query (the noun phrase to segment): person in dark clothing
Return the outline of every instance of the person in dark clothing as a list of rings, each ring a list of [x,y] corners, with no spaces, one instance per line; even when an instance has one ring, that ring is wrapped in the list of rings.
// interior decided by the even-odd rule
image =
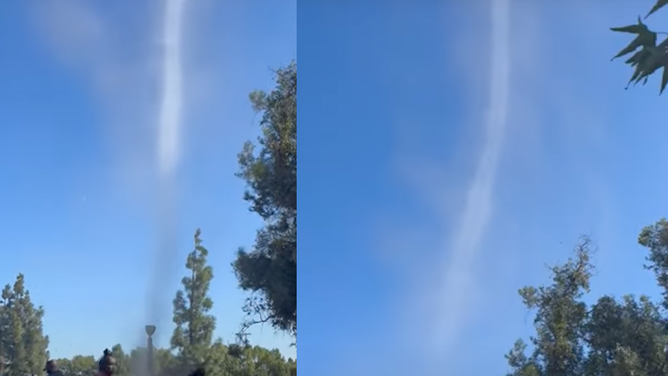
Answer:
[[[113,376],[116,370],[116,361],[113,357],[111,351],[105,348],[103,355],[98,362],[98,371],[97,376]]]
[[[201,367],[196,369],[188,376],[206,376],[206,373],[204,368]]]
[[[57,363],[53,360],[48,360],[45,366],[45,370],[48,376],[63,376],[63,373],[59,370],[58,369]]]

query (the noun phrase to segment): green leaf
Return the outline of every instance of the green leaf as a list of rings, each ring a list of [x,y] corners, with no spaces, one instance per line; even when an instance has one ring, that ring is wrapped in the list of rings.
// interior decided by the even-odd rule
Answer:
[[[611,28],[612,31],[636,34],[637,36],[634,40],[610,60],[612,60],[635,51],[640,47],[652,47],[656,46],[657,34],[649,29],[642,21],[640,17],[638,17],[637,24],[620,27],[615,27]]]
[[[649,52],[649,57],[637,66],[642,68],[641,72],[636,79],[635,83],[637,83],[644,78],[643,86],[646,83],[650,75],[654,73],[664,65],[668,62],[668,56],[666,47],[668,46],[668,39],[665,39],[659,46],[655,47],[647,48]]]
[[[656,3],[648,13],[645,17],[645,19],[649,17],[649,16],[668,4],[668,0],[658,0]]]
[[[649,28],[642,21],[640,17],[637,18],[637,24],[620,27],[614,27],[610,28],[612,31],[629,33],[633,34],[637,34],[637,36],[628,46],[623,49],[615,56],[611,60],[625,55],[634,51],[640,47],[652,47],[656,45],[657,34],[649,30]]]
[[[643,67],[641,65],[637,65],[635,70],[632,76],[628,82],[626,88],[624,89],[628,89],[632,83],[636,80],[643,71]]]
[[[650,55],[650,53],[647,48],[644,48],[639,51],[636,52],[632,57],[625,61],[626,64],[630,64],[632,66],[636,66],[646,60]]]
[[[261,136],[256,143],[245,143],[238,159],[240,169],[237,176],[245,180],[247,187],[244,198],[250,205],[250,210],[264,220],[264,227],[258,231],[253,249],[248,252],[239,252],[233,266],[240,288],[252,294],[243,309],[248,318],[242,325],[241,334],[252,325],[261,322],[268,322],[276,329],[284,331],[296,337],[297,270],[296,266],[297,238],[297,137],[297,67],[295,61],[276,71],[274,88],[266,92],[253,92],[250,96],[254,108],[263,111],[260,126]]]
[[[638,35],[634,40],[610,60],[612,60],[636,51],[639,47],[651,47],[655,46],[657,37],[656,33],[652,32],[646,32]]]
[[[650,75],[656,72],[661,66],[662,65],[652,65],[647,68],[648,69],[643,69],[636,79],[635,84],[639,82],[644,79],[643,84],[643,85],[647,83],[647,81]]]
[[[662,82],[661,81],[660,95],[662,94],[665,89],[667,84],[668,84],[668,68],[665,64],[663,67]]]
[[[645,33],[650,31],[648,27],[642,21],[639,15],[638,17],[637,24],[620,27],[615,27],[609,28],[613,31],[618,32],[623,32],[637,34]]]

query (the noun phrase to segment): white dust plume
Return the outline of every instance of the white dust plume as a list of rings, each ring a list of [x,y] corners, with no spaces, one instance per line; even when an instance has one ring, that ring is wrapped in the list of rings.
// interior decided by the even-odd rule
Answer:
[[[183,99],[182,54],[181,50],[183,17],[185,0],[166,0],[164,3],[165,9],[162,38],[163,58],[162,90],[158,123],[158,163],[159,173],[157,203],[157,249],[155,258],[153,276],[148,293],[148,319],[150,323],[159,325],[162,318],[168,316],[171,300],[169,296],[171,277],[175,275],[178,258],[178,250],[177,221],[178,217],[177,202],[178,195],[176,183],[179,154],[179,142]]]
[[[471,296],[475,291],[475,283],[473,273],[474,261],[493,208],[492,195],[494,189],[497,167],[501,154],[507,122],[509,102],[509,86],[511,69],[510,48],[510,0],[491,0],[491,80],[489,90],[490,102],[486,112],[485,140],[473,180],[467,191],[465,206],[451,245],[452,252],[448,257],[444,275],[445,279],[440,299],[443,319],[435,333],[437,342],[449,349],[456,342],[459,330],[464,326],[471,307]]]

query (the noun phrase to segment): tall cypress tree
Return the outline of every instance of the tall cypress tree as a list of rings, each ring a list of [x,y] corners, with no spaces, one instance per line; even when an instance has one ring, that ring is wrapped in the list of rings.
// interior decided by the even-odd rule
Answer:
[[[178,351],[182,358],[189,364],[201,364],[206,356],[206,350],[212,345],[213,333],[215,329],[215,317],[208,313],[214,304],[208,294],[210,283],[213,277],[213,268],[207,264],[208,250],[202,246],[201,232],[198,228],[194,237],[194,250],[189,253],[185,265],[190,274],[182,279],[183,289],[178,291],[173,302],[173,320],[176,326],[171,339],[171,346]]]
[[[48,344],[48,337],[43,334],[42,322],[44,311],[42,307],[35,307],[31,299],[29,291],[25,288],[24,276],[20,273],[12,286],[6,285],[2,291],[0,302],[0,354],[3,361],[4,375],[9,376],[21,376],[27,374],[36,374],[40,373],[48,356],[47,350]]]

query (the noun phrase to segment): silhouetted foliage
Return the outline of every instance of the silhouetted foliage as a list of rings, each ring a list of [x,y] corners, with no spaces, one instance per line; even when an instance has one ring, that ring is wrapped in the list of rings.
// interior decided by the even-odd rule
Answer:
[[[194,236],[194,249],[187,255],[186,266],[189,274],[182,279],[183,290],[178,291],[173,302],[174,308],[173,320],[176,325],[171,341],[172,348],[176,350],[183,358],[188,360],[188,365],[196,365],[203,361],[205,356],[204,352],[212,345],[214,331],[216,324],[215,318],[209,312],[213,306],[213,301],[208,295],[210,283],[213,278],[213,269],[208,263],[208,250],[203,246],[200,236],[202,232],[198,229]]]
[[[47,347],[49,342],[48,337],[43,334],[42,323],[44,312],[43,307],[35,307],[31,299],[30,292],[26,289],[24,276],[19,274],[12,285],[7,284],[2,291],[0,299],[0,361],[1,359],[0,370],[3,376],[23,376],[27,374],[34,374],[41,373],[48,359]]]
[[[627,89],[631,84],[635,85],[641,81],[643,85],[647,83],[649,77],[663,67],[660,94],[664,91],[668,82],[668,37],[657,45],[657,38],[658,34],[667,34],[653,31],[643,22],[639,15],[636,23],[628,26],[610,28],[612,31],[626,33],[634,34],[635,38],[623,49],[619,53],[612,58],[615,59],[633,53],[635,53],[624,62],[635,69],[627,85]],[[658,0],[645,17],[645,19],[668,4],[668,0]]]
[[[654,302],[647,296],[625,295],[620,300],[606,294],[588,305],[585,294],[589,293],[590,281],[594,267],[590,260],[591,242],[586,238],[576,247],[575,256],[564,264],[551,268],[552,281],[548,286],[524,287],[519,292],[526,307],[535,311],[534,325],[536,334],[531,337],[531,352],[523,340],[517,340],[511,351],[506,355],[511,371],[507,376],[663,376],[668,374],[668,315],[665,309],[668,305],[668,221],[662,219],[651,226],[645,227],[639,235],[638,242],[649,251],[645,268],[654,272],[657,283],[664,293],[661,302]]]
[[[39,374],[48,369],[51,376],[99,376],[103,374],[119,376],[296,376],[296,360],[284,358],[278,350],[270,350],[249,344],[245,329],[257,322],[268,322],[278,329],[287,331],[296,336],[296,162],[296,110],[297,70],[294,62],[276,72],[276,87],[269,93],[257,91],[250,94],[252,108],[262,114],[260,125],[262,131],[257,152],[254,144],[247,141],[238,157],[240,170],[237,176],[245,180],[248,188],[243,198],[264,221],[265,225],[258,233],[253,251],[249,252],[240,249],[232,265],[241,289],[253,292],[242,308],[250,317],[242,326],[237,342],[227,345],[220,339],[215,339],[216,318],[209,313],[214,303],[207,291],[214,276],[207,259],[208,251],[202,244],[199,228],[195,233],[193,250],[188,254],[186,261],[187,274],[182,280],[183,289],[178,291],[173,302],[173,320],[175,327],[168,349],[154,348],[152,362],[154,375],[148,375],[149,350],[139,346],[128,353],[117,343],[100,358],[93,355],[77,355],[67,359],[50,359],[48,348],[49,340],[42,330],[43,308],[33,305],[22,274],[18,275],[13,285],[4,286],[0,299],[0,376],[22,376]],[[92,348],[91,353],[100,354]]]
[[[207,263],[207,250],[203,247],[200,237],[201,232],[197,230],[194,237],[194,248],[188,255],[186,261],[187,276],[183,278],[183,290],[178,292],[174,304],[174,321],[177,325],[171,340],[175,350],[158,348],[153,351],[154,376],[296,376],[296,361],[284,358],[278,350],[268,350],[260,347],[233,343],[228,346],[219,339],[214,341],[215,318],[207,314],[213,303],[207,293],[209,284],[213,277],[213,271]],[[42,374],[49,367],[51,376],[99,376],[103,374],[118,376],[148,376],[148,352],[146,348],[140,347],[133,349],[127,354],[119,343],[106,350],[99,358],[93,355],[76,355],[69,359],[52,359],[49,363],[48,338],[42,334],[42,318],[45,310],[33,306],[23,275],[19,274],[13,284],[4,287],[0,301],[0,376],[21,376]],[[100,352],[91,350],[99,356]]]
[[[276,87],[268,94],[257,90],[249,95],[253,109],[263,114],[260,124],[262,134],[257,141],[258,151],[255,144],[246,142],[239,156],[240,171],[237,175],[246,181],[248,188],[243,199],[250,203],[250,210],[258,214],[264,221],[264,228],[258,231],[254,248],[250,253],[240,248],[233,266],[241,288],[251,292],[244,309],[249,318],[242,326],[241,337],[249,326],[259,323],[270,322],[274,328],[288,332],[296,337],[297,325],[297,302],[296,285],[297,265],[297,73],[296,62],[276,71]]]

